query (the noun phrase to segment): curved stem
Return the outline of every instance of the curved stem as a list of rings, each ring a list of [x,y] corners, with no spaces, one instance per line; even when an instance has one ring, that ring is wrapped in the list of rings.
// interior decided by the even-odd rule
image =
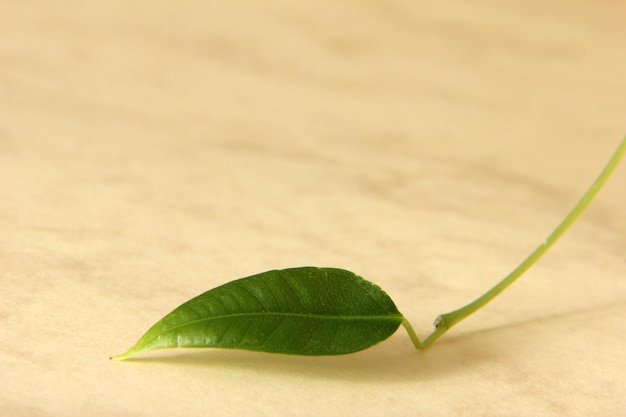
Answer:
[[[416,333],[411,325],[406,318],[403,320],[402,324],[409,335],[416,349],[421,350],[425,350],[438,338],[448,329],[445,329],[438,324],[441,316],[436,319],[435,324],[435,331],[428,336],[423,342],[419,339]]]
[[[435,322],[435,329],[422,343],[418,338],[408,322],[403,324],[417,349],[425,349],[454,325],[480,309],[492,300],[513,283],[527,270],[554,244],[576,220],[594,198],[619,163],[626,150],[626,137],[625,137],[600,174],[588,190],[564,219],[544,241],[514,270],[487,292],[472,302],[456,310],[440,315]]]

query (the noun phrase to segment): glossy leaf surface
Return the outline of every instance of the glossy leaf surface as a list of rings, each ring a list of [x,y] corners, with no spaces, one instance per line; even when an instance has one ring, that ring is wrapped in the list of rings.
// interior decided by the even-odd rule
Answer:
[[[144,351],[166,348],[183,347],[204,347],[227,348],[300,355],[332,355],[345,354],[365,349],[387,338],[394,333],[403,321],[403,317],[387,294],[374,284],[346,270],[329,268],[303,267],[290,269],[270,271],[233,281],[208,291],[181,305],[150,328],[134,346],[125,353],[112,358],[122,360]]]

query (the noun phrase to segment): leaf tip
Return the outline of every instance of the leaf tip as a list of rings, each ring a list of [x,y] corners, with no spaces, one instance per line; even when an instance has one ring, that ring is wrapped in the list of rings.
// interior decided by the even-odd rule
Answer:
[[[127,351],[127,352],[120,354],[112,356],[108,359],[115,361],[123,361],[131,357],[134,353],[130,351]]]

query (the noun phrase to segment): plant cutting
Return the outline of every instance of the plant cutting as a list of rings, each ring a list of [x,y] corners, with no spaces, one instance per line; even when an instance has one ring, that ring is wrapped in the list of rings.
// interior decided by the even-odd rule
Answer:
[[[626,136],[598,177],[580,200],[548,237],[514,270],[484,294],[465,306],[437,317],[433,332],[423,340],[419,339],[409,322],[398,310],[391,298],[378,286],[349,271],[333,268],[304,267],[270,271],[232,281],[208,291],[182,304],[155,324],[126,352],[110,358],[116,360],[125,360],[139,353],[163,348],[226,348],[299,355],[336,355],[352,353],[368,348],[388,338],[402,325],[406,329],[416,349],[426,349],[453,326],[486,305],[514,282],[544,254],[576,220],[594,198],[616,167],[626,151]]]

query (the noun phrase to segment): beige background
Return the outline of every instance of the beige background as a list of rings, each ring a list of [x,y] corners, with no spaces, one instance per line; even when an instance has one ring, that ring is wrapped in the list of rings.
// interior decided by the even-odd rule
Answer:
[[[319,1],[180,1],[0,1],[0,416],[338,415],[414,416],[419,415],[617,415],[626,408],[626,332],[626,166],[621,166],[590,209],[549,255],[495,302],[455,328],[427,352],[416,352],[403,330],[373,349],[349,356],[308,358],[220,350],[156,352],[129,363],[113,363],[107,358],[128,348],[153,322],[190,297],[232,279],[275,268],[306,265],[346,267],[381,285],[423,336],[437,314],[459,307],[495,283],[546,236],[591,183],[626,131],[626,4],[622,1]]]

